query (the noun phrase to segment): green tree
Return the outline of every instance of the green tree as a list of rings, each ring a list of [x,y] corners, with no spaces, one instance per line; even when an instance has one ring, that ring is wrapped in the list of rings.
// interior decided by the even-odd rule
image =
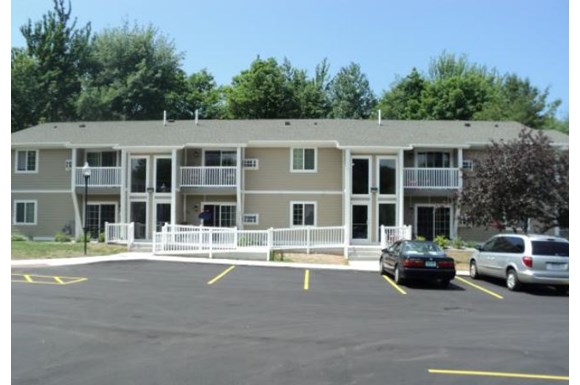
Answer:
[[[83,79],[83,91],[78,100],[77,107],[80,118],[97,120],[114,119],[133,120],[158,119],[164,110],[168,111],[168,116],[176,118],[188,113],[185,103],[187,90],[186,78],[181,66],[182,55],[176,52],[174,45],[153,26],[141,27],[136,25],[130,28],[126,22],[122,27],[105,30],[97,35],[91,45],[91,71]]]
[[[520,228],[527,232],[528,219],[534,219],[539,225],[538,232],[544,232],[556,226],[567,226],[567,219],[569,195],[569,161],[568,152],[554,148],[547,136],[540,131],[533,132],[524,128],[516,141],[504,142],[493,142],[485,156],[476,166],[472,175],[464,175],[464,187],[458,198],[461,216],[463,221],[475,226],[494,226],[500,229],[511,228],[516,231]]]
[[[329,84],[329,95],[331,107],[330,117],[334,118],[349,119],[366,119],[370,117],[376,104],[376,99],[370,87],[369,82],[365,74],[361,72],[360,64],[352,63],[346,67],[341,68]]]
[[[262,61],[259,57],[252,62],[249,70],[244,70],[238,75],[233,78],[231,86],[226,90],[226,95],[228,114],[230,118],[239,119],[267,119],[284,118],[285,112],[286,77],[280,66],[273,57]]]
[[[38,81],[38,64],[36,60],[30,56],[22,49],[12,49],[11,62],[11,131],[14,132],[29,127],[38,123],[40,119],[40,112],[41,106],[39,96],[41,92]]]
[[[81,78],[86,69],[89,42],[91,30],[90,23],[79,29],[76,28],[76,18],[71,21],[71,8],[70,1],[66,8],[63,0],[54,0],[54,9],[43,16],[42,20],[34,23],[30,20],[20,29],[26,41],[26,50],[13,57],[13,69],[16,73],[17,84],[13,89],[13,93],[20,96],[35,92],[37,100],[35,104],[38,108],[27,123],[17,123],[16,128],[22,127],[29,124],[35,124],[39,121],[68,121],[76,118],[75,107],[75,101],[81,89]],[[20,105],[18,99],[12,109],[19,119],[26,113],[27,105]],[[27,71],[32,77],[30,81],[22,82],[22,71]],[[31,86],[31,89],[19,89],[17,88]],[[29,60],[23,57],[24,52],[29,56]]]
[[[199,110],[200,116],[206,119],[218,119],[223,118],[225,113],[224,98],[224,92],[222,88],[218,87],[213,76],[206,69],[202,69],[201,71],[194,73],[187,78],[187,89],[186,102],[189,115],[193,115],[195,110]]]
[[[421,120],[427,118],[427,113],[425,109],[423,100],[425,92],[429,84],[427,80],[414,68],[413,68],[410,74],[404,78],[397,81],[393,86],[390,91],[384,93],[380,100],[379,105],[382,115],[385,119],[404,120]]]

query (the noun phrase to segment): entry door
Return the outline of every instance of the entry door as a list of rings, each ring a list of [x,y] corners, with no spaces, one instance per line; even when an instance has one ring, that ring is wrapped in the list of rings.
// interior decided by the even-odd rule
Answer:
[[[134,201],[130,203],[130,221],[134,223],[134,239],[146,239],[147,231],[147,203],[144,201]]]
[[[162,228],[165,223],[171,223],[171,203],[156,203],[155,212],[155,222],[156,232],[160,232]]]
[[[378,227],[377,225],[378,238],[376,238],[380,240],[380,226],[383,225],[388,227],[392,227],[396,226],[396,203],[379,203],[378,208]]]
[[[443,235],[449,239],[450,235],[451,211],[450,207],[432,206],[417,206],[417,218],[416,220],[417,236],[423,236],[428,240],[432,240],[439,235]]]
[[[352,240],[356,242],[357,241],[369,241],[370,237],[369,224],[369,204],[353,204],[352,207]]]

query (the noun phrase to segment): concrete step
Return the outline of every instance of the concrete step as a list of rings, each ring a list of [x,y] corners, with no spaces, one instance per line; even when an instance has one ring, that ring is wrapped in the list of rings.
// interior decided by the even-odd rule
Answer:
[[[358,261],[377,261],[377,264],[380,257],[381,251],[380,246],[357,246],[349,248],[349,260]]]

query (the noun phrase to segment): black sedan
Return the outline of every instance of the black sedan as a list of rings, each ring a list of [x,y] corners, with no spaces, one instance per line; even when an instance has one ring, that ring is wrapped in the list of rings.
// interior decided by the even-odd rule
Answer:
[[[402,240],[396,242],[389,247],[383,250],[380,259],[380,272],[382,276],[386,272],[393,274],[395,283],[402,284],[406,280],[434,280],[438,281],[441,287],[447,287],[456,274],[455,263],[453,259],[447,256],[441,248],[436,244],[429,241]]]

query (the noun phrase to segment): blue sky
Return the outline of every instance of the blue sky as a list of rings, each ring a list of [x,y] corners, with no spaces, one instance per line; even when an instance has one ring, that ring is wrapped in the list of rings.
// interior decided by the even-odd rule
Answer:
[[[332,75],[351,62],[359,63],[368,77],[374,91],[379,96],[399,77],[407,75],[414,66],[425,73],[431,60],[445,51],[459,55],[465,54],[471,62],[497,69],[501,73],[515,73],[542,89],[550,86],[550,100],[561,99],[562,103],[557,115],[564,117],[568,114],[569,72],[568,0],[415,0],[395,1],[295,0],[288,2],[269,0],[219,1],[202,1],[171,0],[157,1],[129,0],[72,0],[73,16],[78,18],[79,26],[91,21],[93,32],[121,26],[125,21],[142,25],[151,24],[173,41],[177,50],[184,54],[183,69],[189,74],[206,67],[219,84],[228,84],[235,75],[247,68],[258,55],[263,58],[274,57],[281,62],[285,56],[297,67],[313,72],[316,65],[326,56],[330,64]],[[19,0],[11,2],[11,46],[25,46],[19,27],[31,19],[35,21],[52,8],[53,0]]]

